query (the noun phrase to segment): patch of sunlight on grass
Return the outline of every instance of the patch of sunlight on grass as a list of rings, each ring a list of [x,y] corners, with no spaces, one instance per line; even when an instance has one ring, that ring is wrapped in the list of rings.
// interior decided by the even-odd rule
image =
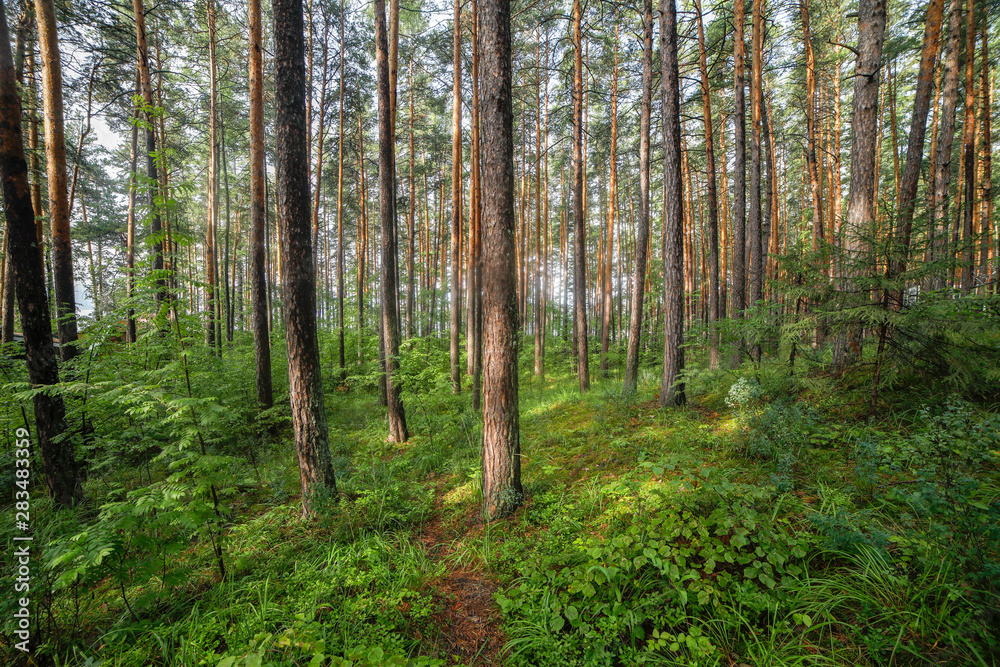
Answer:
[[[475,499],[478,493],[479,485],[476,480],[472,480],[453,489],[445,494],[442,498],[442,504],[448,507],[462,505]]]

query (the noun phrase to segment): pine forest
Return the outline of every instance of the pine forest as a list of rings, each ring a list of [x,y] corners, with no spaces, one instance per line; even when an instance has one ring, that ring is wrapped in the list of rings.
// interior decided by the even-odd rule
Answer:
[[[997,146],[1000,2],[996,0],[257,0],[0,0],[0,506],[0,663],[14,667],[601,667],[1000,666],[1000,252],[993,149]]]

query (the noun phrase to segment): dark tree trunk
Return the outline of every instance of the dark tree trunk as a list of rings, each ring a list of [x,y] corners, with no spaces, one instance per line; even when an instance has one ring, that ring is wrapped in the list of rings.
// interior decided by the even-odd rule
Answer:
[[[484,174],[482,210],[483,214],[484,284],[489,285],[482,300],[484,326],[483,445],[483,483],[484,515],[489,521],[509,515],[520,505],[523,495],[520,476],[518,381],[518,332],[515,268],[515,242],[511,29],[510,0],[480,0],[479,17],[480,24],[479,39],[483,71],[481,94]]]
[[[664,238],[662,249],[664,266],[664,335],[663,374],[660,399],[661,406],[682,405],[686,399],[684,382],[678,379],[684,367],[683,337],[684,333],[684,260],[683,197],[681,161],[680,90],[679,85],[676,0],[661,0],[660,29],[662,69],[663,140],[664,154]]]
[[[732,210],[732,315],[734,319],[741,320],[745,316],[746,298],[747,269],[745,260],[746,244],[746,150],[744,57],[745,59],[744,26],[745,19],[743,2],[736,2],[734,6],[734,59],[735,63],[734,86],[734,198]],[[733,354],[731,365],[735,368],[742,362],[743,342],[742,337],[737,333],[736,349]]]
[[[343,196],[344,164],[344,132],[345,84],[344,75],[345,53],[345,34],[346,12],[345,2],[342,0],[340,16],[340,70],[338,164],[337,236],[337,266],[338,342],[340,377],[341,383],[346,380],[344,297],[345,290],[344,271]]]
[[[303,500],[303,516],[311,516],[315,510],[314,500],[320,496],[337,492],[329,447],[316,326],[316,292],[310,224],[309,176],[306,137],[304,43],[302,0],[274,0],[274,44],[276,117],[275,122],[277,193],[282,259],[282,274],[289,369],[289,389]]]
[[[587,299],[586,266],[586,223],[584,211],[583,99],[583,49],[581,0],[573,0],[573,39],[575,54],[573,105],[573,125],[574,129],[573,160],[574,190],[573,201],[574,237],[574,273],[575,331],[578,379],[581,392],[587,392],[590,387],[588,356]]]
[[[4,5],[0,0],[0,176],[11,263],[23,334],[29,379],[33,387],[59,383],[57,356],[52,343],[50,318],[41,256],[38,252],[35,221],[29,189],[21,126],[21,104],[17,86]],[[52,499],[65,506],[72,506],[80,502],[83,496],[71,439],[61,438],[66,429],[65,409],[61,393],[38,392],[33,397],[35,414],[37,443],[42,456],[47,492]]]
[[[460,264],[460,244],[462,229],[462,171],[461,120],[462,116],[461,99],[461,0],[454,0],[453,82],[452,175],[452,216],[450,252],[451,258],[450,355],[451,377],[454,393],[459,393],[461,389],[460,331],[461,325],[461,307],[460,302],[461,286],[459,278]]]
[[[913,116],[907,144],[906,161],[900,187],[897,223],[890,278],[905,271],[909,253],[915,202],[923,160],[923,149],[935,73],[935,63],[942,24],[944,0],[930,0],[927,8],[923,46],[915,94]],[[893,298],[893,308],[901,308],[903,290],[899,290]]]
[[[399,331],[395,261],[397,251],[395,229],[396,216],[394,190],[394,150],[391,125],[392,115],[389,74],[388,42],[386,28],[384,0],[375,0],[376,50],[378,79],[380,209],[381,231],[381,316],[386,362],[385,366],[386,392],[390,437],[397,442],[409,440],[404,410],[400,395],[401,389],[398,377]]]
[[[42,68],[44,111],[45,145],[47,162],[47,188],[49,199],[49,215],[52,234],[52,265],[57,324],[62,360],[67,361],[76,355],[77,330],[67,182],[61,65],[61,59],[56,28],[55,9],[52,0],[35,0],[35,8]]]
[[[632,288],[632,300],[623,389],[623,394],[627,396],[635,392],[637,383],[643,312],[646,267],[650,230],[650,195],[649,184],[650,124],[652,89],[653,15],[652,0],[644,0],[642,20],[643,24],[643,43],[639,167],[640,208],[636,241],[636,257]]]
[[[603,377],[608,377],[608,356],[610,348],[613,305],[612,299],[614,247],[614,240],[617,205],[617,124],[618,102],[618,25],[616,20],[614,42],[614,62],[612,68],[611,115],[611,138],[609,162],[608,216],[603,267],[603,288],[600,371]]]
[[[763,23],[764,0],[754,0],[752,14],[752,51],[751,55],[752,69],[750,86],[751,96],[751,165],[749,212],[747,230],[749,265],[749,306],[756,306],[763,296],[764,274],[764,256],[762,228],[762,183],[761,136]],[[759,341],[754,339],[750,347],[751,358],[756,362],[760,362],[761,352]]]
[[[965,53],[966,63],[964,117],[963,127],[964,205],[962,244],[961,288],[966,292],[973,288],[973,267],[975,258],[974,225],[974,217],[976,193],[975,128],[975,75],[974,71],[975,47],[977,37],[974,0],[968,0],[966,15],[966,36]]]
[[[934,169],[934,205],[931,247],[931,260],[941,260],[945,258],[949,222],[951,166],[955,119],[959,80],[959,68],[961,0],[950,0],[948,36],[943,60],[942,107]],[[938,272],[931,282],[936,290],[945,287],[945,273]]]
[[[150,233],[153,238],[152,244],[153,258],[152,267],[154,275],[155,295],[158,310],[166,298],[166,281],[164,276],[162,228],[160,213],[155,201],[157,193],[158,173],[156,162],[156,135],[154,123],[152,85],[149,67],[149,60],[143,0],[133,0],[133,7],[136,26],[137,46],[137,59],[141,92],[144,109],[143,113],[145,129],[145,143],[148,201],[150,208]]]
[[[846,273],[848,292],[858,288],[852,284],[852,278],[861,276],[860,263],[868,249],[861,239],[873,237],[875,222],[875,198],[878,174],[877,134],[880,74],[886,23],[886,0],[860,0],[858,22],[859,29],[858,50],[855,66],[852,129],[851,173],[845,248],[849,254]],[[860,360],[862,339],[862,323],[852,321],[834,347],[834,365],[842,368]]]
[[[709,346],[710,368],[718,368],[719,362],[718,332],[715,325],[720,316],[719,297],[719,227],[718,204],[715,170],[715,159],[710,90],[701,2],[696,0],[699,48],[699,66],[701,78],[705,139],[707,182],[709,239],[708,258],[709,286],[709,307],[708,312],[709,330]]]
[[[264,409],[273,406],[273,397],[268,318],[266,260],[264,241],[266,218],[266,184],[263,105],[263,59],[261,9],[261,0],[250,0],[249,10],[250,46],[250,70],[249,74],[250,96],[250,183],[251,187],[250,218],[251,225],[249,247],[250,259],[251,305],[255,360],[257,400]]]

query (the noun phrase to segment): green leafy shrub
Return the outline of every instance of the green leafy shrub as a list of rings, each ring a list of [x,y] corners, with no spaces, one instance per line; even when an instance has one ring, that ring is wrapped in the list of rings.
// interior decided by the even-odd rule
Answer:
[[[764,492],[700,474],[680,477],[655,490],[650,510],[620,518],[603,536],[576,539],[566,550],[529,561],[518,584],[496,597],[509,622],[510,647],[518,664],[569,664],[592,665],[632,664],[665,659],[698,662],[722,654],[710,641],[699,618],[710,618],[719,611],[722,597],[737,598],[763,612],[773,596],[780,597],[784,577],[800,575],[807,545],[781,525],[773,523],[753,503],[769,496]],[[664,468],[650,464],[651,471],[662,474]]]

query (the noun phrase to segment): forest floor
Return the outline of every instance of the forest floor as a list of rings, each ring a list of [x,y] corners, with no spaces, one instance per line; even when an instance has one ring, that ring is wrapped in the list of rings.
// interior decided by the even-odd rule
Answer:
[[[321,503],[317,519],[301,522],[297,472],[287,433],[259,449],[253,465],[229,471],[223,546],[227,575],[220,581],[206,533],[169,550],[161,538],[176,529],[164,510],[104,531],[93,510],[51,527],[47,640],[49,665],[351,666],[528,665],[788,665],[997,664],[1000,629],[997,553],[1000,540],[1000,431],[995,413],[954,399],[865,422],[866,400],[823,376],[788,379],[785,369],[763,369],[752,375],[702,372],[688,383],[691,399],[686,408],[660,409],[653,373],[646,376],[637,396],[622,399],[619,378],[595,378],[593,391],[581,397],[570,372],[553,373],[543,384],[526,372],[521,379],[521,444],[525,502],[512,518],[486,525],[479,516],[479,426],[465,395],[453,397],[443,376],[418,393],[404,394],[412,438],[406,443],[387,443],[383,413],[363,386],[329,387],[327,402],[340,501]],[[87,493],[107,513],[117,500],[166,478],[168,463],[156,462],[88,481]],[[67,578],[67,564],[76,563],[78,579]],[[102,534],[114,537],[102,554]]]

